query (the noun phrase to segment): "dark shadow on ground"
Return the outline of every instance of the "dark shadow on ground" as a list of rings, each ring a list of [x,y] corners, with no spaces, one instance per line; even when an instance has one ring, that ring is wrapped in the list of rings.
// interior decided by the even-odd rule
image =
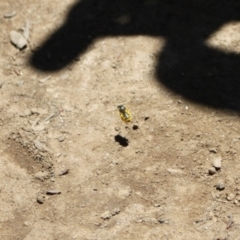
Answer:
[[[198,103],[218,108],[240,111],[240,55],[227,53],[206,46],[205,42],[213,32],[217,31],[220,27],[229,22],[240,20],[240,0],[234,0],[222,1],[216,0],[83,0],[77,2],[70,11],[65,24],[49,37],[49,39],[35,52],[30,60],[31,65],[40,70],[45,71],[57,71],[72,63],[77,57],[85,52],[95,40],[103,37],[114,36],[120,36],[143,35],[164,37],[166,40],[166,45],[159,55],[156,67],[156,75],[158,80],[170,89],[188,99]]]

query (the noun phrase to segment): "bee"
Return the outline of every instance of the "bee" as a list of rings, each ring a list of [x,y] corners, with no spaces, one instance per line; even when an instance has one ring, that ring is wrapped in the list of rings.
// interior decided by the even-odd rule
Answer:
[[[121,119],[125,122],[127,123],[132,121],[132,116],[128,109],[126,109],[126,107],[122,105],[121,105],[119,106],[118,107],[118,111],[119,109]]]

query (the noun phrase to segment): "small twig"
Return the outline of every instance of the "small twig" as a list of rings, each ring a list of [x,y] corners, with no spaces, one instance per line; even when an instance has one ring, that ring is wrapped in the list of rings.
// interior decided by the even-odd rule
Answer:
[[[47,118],[46,118],[42,121],[45,122],[46,122],[55,116],[55,113],[50,114]]]
[[[227,225],[226,229],[229,229],[234,226],[234,222],[233,221],[229,221],[228,225]]]
[[[231,216],[229,216],[229,221],[227,225],[226,229],[229,229],[234,226],[234,223]]]

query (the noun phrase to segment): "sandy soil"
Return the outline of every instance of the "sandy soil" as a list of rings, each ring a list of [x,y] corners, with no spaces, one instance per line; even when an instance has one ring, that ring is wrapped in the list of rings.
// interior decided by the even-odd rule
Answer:
[[[154,240],[180,239],[221,240],[240,239],[240,166],[239,157],[240,125],[239,121],[240,99],[239,94],[240,54],[240,4],[234,0],[220,3],[216,0],[171,1],[163,0],[123,0],[119,1],[97,0],[72,1],[0,0],[1,25],[0,64],[0,113],[1,144],[0,169],[0,240],[66,240],[70,239],[83,240],[133,239]],[[30,24],[30,34],[26,49],[19,50],[10,43],[10,32],[24,27],[27,20]],[[117,106],[124,104],[133,116],[132,122],[127,124],[121,120]]]

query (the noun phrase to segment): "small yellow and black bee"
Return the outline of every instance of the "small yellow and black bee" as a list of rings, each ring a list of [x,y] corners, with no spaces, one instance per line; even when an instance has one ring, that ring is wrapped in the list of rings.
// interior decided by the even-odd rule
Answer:
[[[118,111],[119,109],[121,119],[125,122],[127,123],[132,121],[132,116],[128,109],[126,109],[126,107],[122,105],[121,105],[119,106],[118,107]]]

